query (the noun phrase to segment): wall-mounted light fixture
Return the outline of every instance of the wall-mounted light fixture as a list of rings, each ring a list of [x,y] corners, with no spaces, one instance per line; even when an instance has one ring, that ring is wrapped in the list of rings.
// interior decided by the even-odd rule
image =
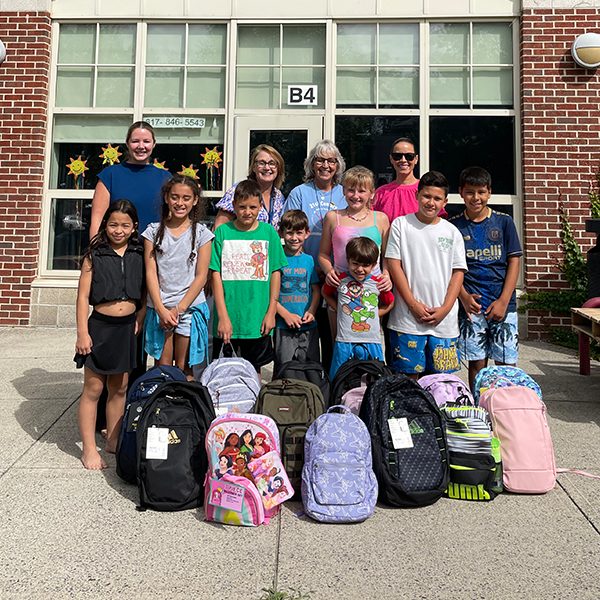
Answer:
[[[586,33],[577,37],[574,41],[571,48],[572,59],[579,65],[585,68],[595,68],[600,66],[600,34],[596,33]]]
[[[6,58],[6,49],[4,44],[0,39],[0,64],[2,64]]]

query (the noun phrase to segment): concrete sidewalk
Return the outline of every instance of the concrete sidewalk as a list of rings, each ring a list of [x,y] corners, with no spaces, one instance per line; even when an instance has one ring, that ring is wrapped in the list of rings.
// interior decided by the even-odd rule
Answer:
[[[502,495],[488,505],[444,499],[429,507],[412,510],[390,509],[378,505],[374,515],[362,524],[332,526],[293,516],[301,510],[301,504],[287,503],[272,524],[258,528],[239,528],[203,522],[203,509],[176,513],[136,512],[137,488],[124,483],[116,476],[113,456],[107,456],[111,469],[90,473],[81,466],[76,401],[82,386],[82,373],[73,366],[75,330],[47,329],[0,329],[0,551],[0,599],[106,598],[256,600],[277,576],[279,590],[313,590],[316,600],[393,599],[598,599],[600,595],[600,480],[562,473],[556,488],[544,496]],[[557,466],[581,469],[600,475],[600,365],[592,364],[592,377],[580,377],[574,352],[539,342],[522,342],[520,365],[540,383],[548,406]]]

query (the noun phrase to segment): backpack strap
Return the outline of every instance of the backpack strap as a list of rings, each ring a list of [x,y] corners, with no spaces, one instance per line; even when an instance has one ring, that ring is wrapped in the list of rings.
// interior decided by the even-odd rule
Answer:
[[[327,411],[327,413],[331,413],[335,409],[342,409],[341,413],[352,414],[352,412],[347,406],[341,405],[335,405],[330,407]]]
[[[557,468],[556,471],[557,474],[562,473],[566,473],[570,472],[589,477],[597,479],[600,479],[600,476],[591,474],[577,469]]]
[[[490,383],[489,388],[493,388],[499,381],[503,381],[508,382],[509,386],[517,387],[516,386],[516,385],[513,381],[506,377],[502,376],[500,376]]]
[[[352,354],[353,358],[358,359],[360,358],[356,356],[356,352],[355,352],[358,347],[362,348],[365,352],[372,360],[376,360],[376,357],[372,356],[369,350],[364,344],[360,343],[357,343],[353,344]]]
[[[237,355],[232,344],[230,342],[222,345],[219,354],[219,358],[223,358],[226,357],[230,358],[233,357],[237,357]],[[227,352],[225,352],[225,348],[227,345]]]

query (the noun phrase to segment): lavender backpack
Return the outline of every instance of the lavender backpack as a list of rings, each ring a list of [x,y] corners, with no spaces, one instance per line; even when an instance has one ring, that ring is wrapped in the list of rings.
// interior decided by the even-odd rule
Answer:
[[[317,521],[343,523],[363,521],[373,513],[378,495],[378,484],[372,468],[371,439],[365,424],[345,406],[338,405],[330,408],[328,412],[318,417],[308,429],[305,440],[305,463],[303,467],[301,494],[306,514]],[[343,414],[330,412],[335,408],[343,409]]]
[[[468,386],[461,378],[454,374],[434,374],[421,377],[418,381],[419,385],[431,394],[439,407],[447,403],[451,403],[458,404],[462,406],[474,406],[475,403]]]

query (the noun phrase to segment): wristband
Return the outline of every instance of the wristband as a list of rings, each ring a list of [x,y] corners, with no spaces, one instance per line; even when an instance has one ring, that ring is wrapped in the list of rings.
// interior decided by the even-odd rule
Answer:
[[[414,307],[416,306],[417,302],[416,300],[409,308],[409,312],[411,312]]]

